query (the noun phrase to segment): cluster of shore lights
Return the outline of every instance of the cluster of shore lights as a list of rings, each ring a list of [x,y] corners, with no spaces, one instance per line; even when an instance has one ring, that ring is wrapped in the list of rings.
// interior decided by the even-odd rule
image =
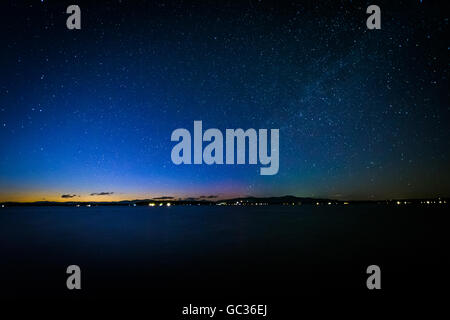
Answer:
[[[438,199],[440,200],[426,200],[420,201],[420,204],[425,204],[429,205],[432,204],[446,204],[447,202],[446,200],[442,200]],[[405,205],[410,204],[413,202],[407,201],[396,201],[396,204],[399,205]]]
[[[148,206],[151,207],[155,207],[156,205],[156,203],[149,203]],[[165,206],[169,207],[172,205],[170,204],[172,203],[168,202],[166,203],[165,204]],[[160,208],[161,207],[164,206],[164,204],[164,203],[159,203]]]
[[[270,205],[267,203],[243,201],[241,200],[233,203],[222,202],[216,203],[216,205],[221,206],[249,206],[247,205],[254,206],[265,206]]]
[[[221,206],[249,206],[247,205],[254,206],[259,206],[270,205],[267,203],[261,203],[244,201],[240,200],[242,201],[237,201],[233,203],[222,202],[216,203],[216,205]]]
[[[424,204],[445,204],[447,203],[446,200],[425,200],[427,201],[422,201],[419,203]]]
[[[325,204],[330,205],[341,205],[339,204],[349,205],[349,202],[342,202],[344,203],[336,202],[328,202]],[[316,202],[317,207],[318,206],[322,204],[324,204],[326,203]]]

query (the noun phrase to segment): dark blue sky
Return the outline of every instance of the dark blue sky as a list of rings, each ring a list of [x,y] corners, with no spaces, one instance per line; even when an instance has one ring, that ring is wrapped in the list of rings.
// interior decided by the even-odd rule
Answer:
[[[165,1],[141,2],[111,1],[106,5],[78,0],[82,13],[82,30],[67,31],[65,9],[72,1],[40,1],[21,1],[1,4],[0,145],[0,200],[64,200],[63,194],[75,195],[76,200],[112,200],[172,196],[177,197],[267,195],[323,196],[344,199],[369,199],[440,196],[450,196],[448,62],[448,16],[443,9],[424,1],[407,1],[395,4],[379,2],[382,12],[382,30],[366,30],[366,1],[294,1],[281,4],[277,1],[205,2],[201,5],[178,1],[170,3]],[[189,165],[175,166],[171,161],[171,132],[177,128],[193,129],[193,120],[202,120],[204,128],[280,128],[280,169],[276,176],[259,176],[260,165],[225,166]],[[101,192],[113,193],[101,196],[89,195]]]

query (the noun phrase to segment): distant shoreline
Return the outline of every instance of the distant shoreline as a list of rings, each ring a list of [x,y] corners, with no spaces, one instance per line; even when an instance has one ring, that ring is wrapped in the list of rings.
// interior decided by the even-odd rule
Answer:
[[[103,202],[89,201],[68,201],[64,202],[52,201],[20,202],[14,202],[10,201],[0,202],[0,207],[37,206],[68,206],[73,207],[88,206],[149,206],[153,207],[162,206],[187,206],[191,205],[222,206],[256,206],[279,205],[291,206],[310,205],[344,205],[367,204],[402,205],[446,205],[450,203],[450,197],[441,198],[401,199],[377,200],[340,200],[320,198],[310,198],[290,196],[283,196],[281,197],[253,197],[237,198],[213,201],[207,200],[192,200],[162,199],[143,199]]]

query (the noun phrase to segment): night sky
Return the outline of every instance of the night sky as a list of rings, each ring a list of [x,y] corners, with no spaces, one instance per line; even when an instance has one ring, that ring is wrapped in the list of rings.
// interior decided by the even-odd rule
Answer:
[[[79,200],[112,200],[160,197],[217,197],[285,195],[328,197],[339,199],[385,199],[401,197],[450,196],[450,116],[448,86],[449,47],[447,11],[428,1],[381,2],[351,1],[241,1],[200,1],[196,3],[156,1],[110,1],[106,5],[84,1],[32,0],[1,2],[0,117],[0,201]],[[173,165],[170,156],[174,143],[170,141],[171,132],[179,127],[193,131],[193,120],[202,120],[204,128],[280,129],[280,167],[277,176],[259,176],[260,165]],[[65,7],[77,3],[81,8],[81,30],[67,30]],[[381,30],[366,30],[366,7],[377,3],[381,8]]]

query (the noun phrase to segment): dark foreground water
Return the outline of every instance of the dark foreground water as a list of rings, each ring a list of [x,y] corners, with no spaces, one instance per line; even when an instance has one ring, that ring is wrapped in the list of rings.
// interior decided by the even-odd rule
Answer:
[[[444,245],[448,226],[443,223],[446,208],[369,205],[333,206],[305,206],[295,207],[279,206],[257,207],[172,207],[168,208],[132,207],[21,207],[0,209],[0,266],[1,296],[9,298],[90,298],[199,299],[245,298],[260,302],[277,297],[293,297],[324,294],[368,294],[366,287],[366,267],[374,263],[382,268],[382,292],[397,294],[422,294],[434,291],[448,272],[444,260],[448,254]],[[82,290],[77,292],[66,290],[66,267],[72,264],[80,265],[82,272]]]

